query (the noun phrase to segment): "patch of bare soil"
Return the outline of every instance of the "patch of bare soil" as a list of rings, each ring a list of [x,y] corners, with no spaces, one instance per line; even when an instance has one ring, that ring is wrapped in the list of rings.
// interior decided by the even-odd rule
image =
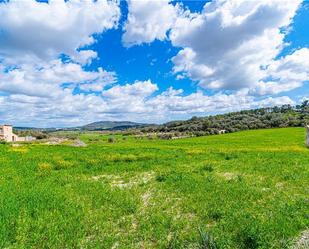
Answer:
[[[15,143],[14,143],[10,146],[15,147],[21,147],[23,145]]]
[[[221,172],[223,173],[218,173],[219,176],[227,180],[232,180],[237,178],[237,174],[230,172]]]
[[[150,199],[152,195],[150,191],[148,191],[142,195],[141,198],[143,203],[143,207],[147,207],[149,205]]]
[[[51,137],[51,139],[50,137],[46,143],[45,141],[45,144],[50,145],[55,145],[64,144],[75,147],[86,147],[87,145],[87,144],[79,139],[71,140],[67,138]]]
[[[49,138],[47,142],[44,144],[51,145],[56,145],[61,144],[69,140],[65,138],[52,137],[50,138]]]
[[[92,176],[92,178],[91,179],[96,181],[103,180],[108,181],[109,183],[112,187],[123,188],[131,188],[138,185],[143,184],[145,184],[152,180],[155,176],[154,172],[144,172],[128,178],[126,178],[126,179],[120,176],[116,175],[104,175]]]
[[[309,249],[309,229],[304,231],[303,231],[298,239],[295,243],[295,245],[291,248],[294,249]]]
[[[86,143],[78,139],[77,139],[73,141],[72,142],[71,146],[76,147],[85,147],[88,145]]]

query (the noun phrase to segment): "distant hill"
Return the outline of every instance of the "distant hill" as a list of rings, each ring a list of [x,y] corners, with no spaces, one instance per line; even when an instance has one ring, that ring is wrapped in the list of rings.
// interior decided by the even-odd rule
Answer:
[[[131,128],[142,128],[148,126],[150,126],[150,124],[139,123],[128,121],[97,121],[99,122],[95,122],[81,126],[75,127],[56,128],[54,127],[46,128],[26,127],[14,127],[14,130],[19,131],[32,131],[45,132],[66,131],[74,131],[78,130],[87,131],[111,130],[123,130]]]
[[[130,128],[138,128],[148,126],[148,124],[138,123],[127,121],[97,121],[99,122],[95,122],[79,127],[82,130],[92,131],[101,130],[124,130]]]

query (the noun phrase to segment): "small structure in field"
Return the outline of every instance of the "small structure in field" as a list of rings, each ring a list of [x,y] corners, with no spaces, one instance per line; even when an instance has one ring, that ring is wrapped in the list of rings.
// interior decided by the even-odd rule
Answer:
[[[309,125],[306,125],[306,144],[309,149]]]
[[[0,140],[3,140],[7,142],[15,142],[32,141],[36,139],[30,136],[24,137],[20,137],[17,135],[13,133],[13,129],[12,125],[0,125]]]
[[[225,134],[226,132],[226,130],[224,128],[223,130],[219,130],[218,133],[219,134]]]

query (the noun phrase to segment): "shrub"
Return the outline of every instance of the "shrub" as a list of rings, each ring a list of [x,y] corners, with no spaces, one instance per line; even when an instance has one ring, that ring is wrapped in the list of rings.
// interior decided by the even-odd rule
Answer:
[[[126,162],[132,162],[137,160],[138,158],[134,155],[128,154],[130,155],[126,155],[122,157],[122,160]]]
[[[39,163],[38,166],[38,170],[43,171],[48,171],[52,170],[52,165],[50,163],[44,162],[43,163]]]
[[[166,176],[161,174],[156,176],[156,181],[160,182],[164,182],[166,180]]]
[[[116,141],[117,140],[113,137],[109,137],[108,139],[108,143],[115,143]]]
[[[210,210],[208,213],[208,217],[216,221],[220,220],[221,219],[223,215],[222,214],[219,210],[215,209],[216,210]]]
[[[240,246],[240,248],[253,249],[259,248],[259,241],[258,236],[259,236],[257,231],[252,230],[248,229],[248,230],[243,231],[239,233],[238,234],[238,238]]]
[[[74,140],[78,139],[78,134],[74,133],[70,133],[72,134],[67,134],[66,133],[65,138],[72,140]]]
[[[206,165],[202,168],[204,171],[211,172],[214,170],[214,169],[212,165]]]
[[[44,162],[43,163],[39,163],[37,168],[38,172],[39,177],[40,176],[44,176],[50,174],[51,170],[52,172],[53,167],[50,163]]]
[[[160,139],[164,139],[167,140],[172,139],[172,134],[168,133],[162,133],[164,134],[159,134],[156,136]]]
[[[40,139],[38,140],[43,139],[49,138],[48,137],[48,135],[44,133],[39,133],[35,134],[36,139]]]
[[[55,164],[54,169],[57,170],[66,169],[74,165],[69,161],[64,160],[60,159],[55,159]]]
[[[147,135],[147,139],[150,140],[154,139],[153,138],[153,136],[151,135]]]
[[[244,179],[242,175],[237,175],[236,180],[240,182],[244,180],[242,179]]]

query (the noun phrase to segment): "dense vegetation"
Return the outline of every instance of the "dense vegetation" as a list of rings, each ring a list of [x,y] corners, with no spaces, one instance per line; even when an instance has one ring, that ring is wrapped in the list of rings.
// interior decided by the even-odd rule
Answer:
[[[305,101],[300,105],[293,107],[289,105],[284,105],[280,107],[261,108],[253,110],[249,110],[206,117],[193,117],[189,120],[185,121],[174,121],[158,126],[149,127],[142,129],[142,132],[161,132],[165,133],[169,132],[188,133],[199,136],[217,134],[223,130],[226,132],[232,132],[251,129],[292,127],[297,127],[304,126],[305,123],[309,123],[309,101]]]
[[[214,136],[172,140],[151,140],[142,138],[115,136],[111,137],[97,133],[82,134],[79,138],[86,143],[88,147],[73,147],[68,144],[48,145],[39,142],[16,145],[0,144],[0,248],[176,248],[242,248],[246,249],[261,248],[288,248],[294,244],[309,226],[308,209],[309,152],[304,143],[304,128],[286,128],[249,131]]]

